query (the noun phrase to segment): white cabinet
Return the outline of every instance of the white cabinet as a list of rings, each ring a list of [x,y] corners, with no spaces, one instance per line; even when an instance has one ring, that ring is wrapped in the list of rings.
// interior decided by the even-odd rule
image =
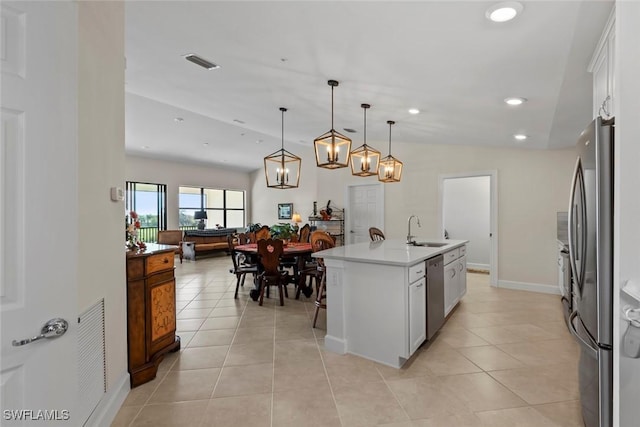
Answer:
[[[417,349],[426,339],[426,280],[424,276],[415,282],[410,284],[409,289],[409,344],[410,346],[409,353],[413,354]]]
[[[444,254],[445,265],[444,268],[444,290],[445,316],[447,316],[455,306],[466,293],[467,289],[466,276],[466,246],[455,249]]]
[[[615,8],[614,8],[605,27],[587,70],[593,74],[593,117],[601,116],[607,118],[614,116],[614,108],[613,98],[615,83],[614,73],[615,53]]]

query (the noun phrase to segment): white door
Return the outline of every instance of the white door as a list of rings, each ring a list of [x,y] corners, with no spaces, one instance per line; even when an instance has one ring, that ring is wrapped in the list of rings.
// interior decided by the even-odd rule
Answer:
[[[0,268],[1,361],[0,367],[1,425],[81,425],[83,420],[74,419],[75,403],[78,399],[76,326],[77,318],[77,221],[78,199],[76,179],[77,171],[77,47],[77,14],[74,2],[3,2],[1,6],[1,83],[0,192],[0,246],[2,254]],[[21,340],[39,335],[44,324],[52,318],[65,318],[69,323],[68,332],[56,338],[43,339],[21,346],[12,345],[13,340]]]
[[[383,184],[372,184],[370,185],[350,185],[348,188],[348,209],[346,213],[348,241],[351,244],[370,241],[368,229],[371,227],[376,227],[384,230],[384,209]]]

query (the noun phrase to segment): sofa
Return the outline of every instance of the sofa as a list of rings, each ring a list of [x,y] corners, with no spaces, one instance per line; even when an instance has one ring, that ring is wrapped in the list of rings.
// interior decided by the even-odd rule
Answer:
[[[236,233],[236,228],[224,228],[222,229],[188,230],[184,230],[183,242],[194,242],[194,247],[195,257],[203,254],[210,253],[221,250],[228,252],[228,247],[227,236]]]
[[[157,241],[158,244],[178,246],[175,250],[175,254],[179,255],[180,260],[181,264],[183,260],[182,244],[183,230],[158,230]]]

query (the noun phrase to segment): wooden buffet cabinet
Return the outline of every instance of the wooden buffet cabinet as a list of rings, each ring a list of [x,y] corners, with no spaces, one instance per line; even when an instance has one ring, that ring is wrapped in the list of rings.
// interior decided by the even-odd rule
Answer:
[[[127,251],[126,258],[127,284],[127,319],[128,341],[128,367],[132,389],[155,378],[159,364],[167,352],[180,350],[180,339],[176,334],[176,299],[174,267],[174,246],[152,244],[148,244],[145,251]]]

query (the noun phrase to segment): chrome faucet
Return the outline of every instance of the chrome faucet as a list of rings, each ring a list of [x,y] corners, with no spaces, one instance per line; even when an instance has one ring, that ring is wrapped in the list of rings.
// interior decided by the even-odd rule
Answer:
[[[418,217],[415,215],[411,215],[408,219],[408,229],[407,240],[407,244],[411,244],[414,243],[413,238],[416,236],[411,235],[411,220],[412,218],[416,218],[416,222],[419,227],[421,227],[420,221]]]

